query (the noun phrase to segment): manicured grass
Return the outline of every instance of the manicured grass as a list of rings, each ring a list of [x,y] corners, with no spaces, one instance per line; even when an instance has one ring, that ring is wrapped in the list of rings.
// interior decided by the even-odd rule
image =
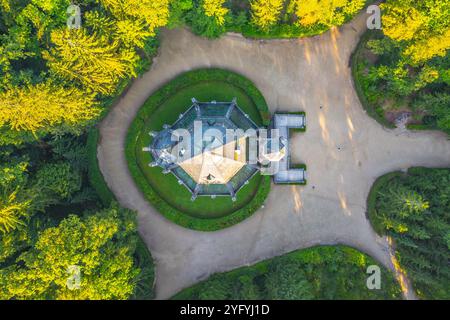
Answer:
[[[391,272],[384,268],[371,257],[352,248],[344,246],[320,246],[296,251],[277,257],[260,262],[248,267],[243,267],[224,273],[215,274],[206,280],[184,290],[175,295],[172,299],[181,300],[197,300],[210,299],[229,300],[240,299],[245,300],[292,299],[400,299],[401,291]],[[381,290],[369,290],[366,285],[367,275],[367,267],[371,265],[378,265],[381,270]],[[282,281],[291,279],[296,280],[295,274],[301,274],[304,281],[300,281],[294,284],[289,281]],[[302,291],[303,286],[303,297],[299,297],[298,291]],[[280,282],[272,281],[279,278]]]
[[[239,75],[224,70],[214,69],[203,69],[186,73],[174,79],[151,96],[141,109],[130,128],[127,140],[126,153],[131,174],[149,202],[155,206],[164,216],[180,225],[198,230],[211,231],[230,226],[241,221],[250,215],[262,205],[270,189],[270,178],[256,174],[237,194],[237,201],[233,202],[230,197],[218,197],[214,199],[201,196],[191,202],[191,193],[183,186],[178,184],[177,179],[171,174],[164,175],[161,168],[157,167],[152,168],[147,165],[152,161],[150,152],[142,152],[142,148],[149,146],[151,142],[150,131],[160,131],[164,124],[173,124],[181,113],[185,111],[191,106],[193,97],[200,101],[230,101],[236,96],[239,107],[250,116],[258,126],[266,125],[271,117],[264,99],[258,90],[250,81]]]
[[[173,95],[167,98],[154,112],[146,121],[146,129],[153,130],[161,130],[163,124],[173,124],[178,118],[179,114],[185,112],[192,104],[191,100],[193,97],[202,102],[208,102],[214,100],[220,102],[229,102],[235,97],[240,108],[249,115],[254,122],[258,125],[262,125],[262,121],[261,116],[253,100],[247,94],[245,90],[230,83],[225,81],[213,81],[203,81],[195,83],[187,87],[182,88]]]

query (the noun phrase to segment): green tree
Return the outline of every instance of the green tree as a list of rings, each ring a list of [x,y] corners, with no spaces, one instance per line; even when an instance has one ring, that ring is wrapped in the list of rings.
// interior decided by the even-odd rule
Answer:
[[[422,1],[408,0],[389,0],[382,4],[383,14],[383,31],[385,35],[396,41],[402,42],[404,55],[408,57],[410,62],[417,65],[426,61],[436,56],[445,56],[450,46],[450,2],[446,0],[426,0]]]
[[[224,24],[225,14],[220,16],[222,18],[218,19],[212,14],[208,15],[205,10],[205,3],[206,2],[202,1],[186,16],[186,20],[191,24],[193,32],[204,36],[210,38],[215,38],[219,36],[224,33],[226,29]]]
[[[213,276],[211,280],[206,282],[202,285],[202,289],[198,297],[202,300],[227,300],[231,298],[232,293],[233,289],[233,285],[226,279],[219,275],[217,276]]]
[[[254,282],[252,277],[250,276],[242,276],[238,279],[240,284],[239,289],[239,293],[237,297],[235,298],[242,300],[261,300],[263,297],[258,287]]]
[[[25,218],[29,216],[31,212],[32,201],[33,197],[32,193],[26,191],[26,184],[28,179],[27,174],[27,169],[28,163],[24,162],[19,162],[14,164],[0,166],[0,234],[5,234],[12,231],[25,224]]]
[[[70,163],[66,162],[60,162],[62,163],[46,164],[39,168],[38,172],[36,174],[35,180],[36,188],[49,197],[59,199],[66,199],[81,189],[81,176],[79,172],[73,169]]]
[[[265,285],[267,289],[268,298],[275,300],[310,300],[314,298],[313,287],[306,277],[302,269],[302,265],[294,260],[286,261],[279,261],[277,260],[272,263],[269,268],[270,268],[269,272],[266,276],[265,281]]]
[[[93,94],[83,92],[75,88],[66,88],[55,85],[49,82],[23,87],[15,87],[0,94],[0,103],[2,107],[0,110],[0,128],[6,129],[11,132],[12,136],[19,138],[21,133],[25,133],[36,137],[50,133],[58,133],[70,132],[79,133],[83,127],[99,115],[100,109],[95,101]],[[0,144],[5,143],[10,143],[6,138],[0,138]]]
[[[135,70],[138,59],[136,52],[132,49],[120,47],[118,41],[112,42],[106,37],[95,34],[91,35],[84,29],[74,30],[56,30],[52,32],[51,37],[54,47],[42,54],[47,61],[47,64],[51,71],[62,79],[69,81],[76,81],[89,91],[109,95],[113,93],[121,79],[137,76]]]
[[[328,26],[339,25],[345,22],[346,15],[350,16],[355,14],[365,6],[365,0],[351,0],[353,1],[345,0],[294,0],[295,4],[295,12],[298,18],[298,24],[305,26],[311,26],[316,24],[320,24]]]
[[[430,115],[434,116],[437,120],[436,121],[436,126],[442,130],[450,134],[450,112],[449,108],[450,104],[450,94],[444,93],[438,93],[434,94],[423,94],[416,100],[414,102],[412,106],[416,111],[421,112],[425,112]]]
[[[170,0],[170,14],[169,19],[167,24],[169,28],[173,28],[181,26],[185,21],[185,17],[188,13],[194,6],[193,1],[191,0]]]
[[[281,11],[283,7],[283,0],[252,0],[251,3],[252,18],[252,22],[258,27],[263,30],[267,31],[269,28],[277,23],[280,17]]]
[[[447,237],[450,226],[449,220],[450,206],[450,169],[436,169],[414,168],[409,170],[407,175],[394,178],[388,181],[377,195],[376,202],[376,216],[382,220],[386,233],[395,240],[400,263],[406,270],[419,296],[428,299],[445,299],[449,298],[448,289],[450,282],[450,269],[448,265],[449,256]]]
[[[0,271],[0,298],[5,299],[126,299],[134,292],[134,280],[140,271],[133,267],[133,256],[135,242],[134,235],[136,230],[135,215],[127,210],[113,207],[82,218],[72,215],[65,219],[56,227],[48,228],[41,233],[36,243],[31,250],[22,253],[18,259],[18,264],[8,267]],[[79,288],[68,286],[67,282],[71,280],[68,271],[72,265],[81,268]]]

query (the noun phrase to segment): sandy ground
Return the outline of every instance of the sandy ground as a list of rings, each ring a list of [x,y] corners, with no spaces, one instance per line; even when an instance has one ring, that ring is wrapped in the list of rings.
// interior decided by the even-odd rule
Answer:
[[[385,173],[414,166],[444,167],[450,165],[450,144],[445,135],[437,132],[405,132],[385,129],[365,114],[354,90],[349,65],[350,56],[365,28],[365,17],[362,15],[351,23],[320,36],[306,39],[259,41],[250,40],[231,34],[213,41],[197,37],[185,30],[164,31],[159,55],[149,72],[135,81],[127,93],[113,108],[101,125],[101,142],[98,148],[100,166],[108,184],[123,206],[139,211],[139,229],[156,261],[156,291],[158,299],[164,299],[214,273],[228,270],[298,249],[320,244],[347,244],[368,253],[384,265],[392,269],[387,240],[375,234],[365,216],[367,195],[374,180]],[[307,133],[295,135],[291,142],[293,160],[308,164],[308,186],[273,186],[265,207],[245,221],[233,227],[213,233],[198,232],[182,228],[168,221],[149,205],[135,185],[128,171],[124,153],[124,145],[127,128],[141,105],[154,90],[180,73],[202,67],[219,67],[236,71],[251,79],[262,92],[272,111],[307,111]],[[407,298],[415,298],[410,291]]]

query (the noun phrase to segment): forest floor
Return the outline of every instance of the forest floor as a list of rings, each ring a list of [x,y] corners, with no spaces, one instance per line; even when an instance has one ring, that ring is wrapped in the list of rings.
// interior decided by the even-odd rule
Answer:
[[[123,206],[136,210],[139,214],[139,229],[156,262],[156,294],[159,299],[168,298],[180,290],[206,278],[211,274],[250,264],[297,249],[320,244],[346,244],[369,254],[382,264],[394,270],[388,239],[377,236],[366,217],[366,200],[372,184],[379,175],[413,166],[445,167],[450,165],[450,142],[445,134],[438,132],[412,132],[400,129],[386,130],[364,112],[354,89],[349,64],[350,57],[365,29],[365,14],[348,24],[316,37],[304,39],[259,41],[246,39],[233,33],[213,41],[198,37],[183,29],[163,31],[160,52],[150,71],[134,82],[126,94],[113,108],[101,124],[101,141],[98,148],[100,167],[110,188]],[[307,116],[307,132],[295,134],[291,140],[292,162],[308,164],[308,186],[274,186],[264,207],[247,220],[230,228],[210,233],[192,231],[171,223],[150,206],[135,185],[127,167],[124,149],[127,128],[148,96],[159,87],[182,72],[203,67],[217,67],[232,70],[249,78],[261,91],[272,111],[305,111]],[[413,292],[407,287],[405,293],[408,298],[414,298]]]

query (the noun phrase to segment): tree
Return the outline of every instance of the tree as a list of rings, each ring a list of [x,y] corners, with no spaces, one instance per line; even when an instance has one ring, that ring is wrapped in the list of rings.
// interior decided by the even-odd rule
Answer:
[[[436,56],[445,56],[447,51],[450,47],[450,3],[446,0],[426,0],[422,1],[408,0],[389,0],[381,5],[383,10],[383,33],[392,39],[402,43],[403,51],[404,55],[409,58],[409,62],[415,65],[418,65]]]
[[[376,203],[376,213],[384,222],[385,232],[395,240],[400,263],[408,274],[419,296],[430,299],[449,299],[448,286],[450,279],[450,270],[448,264],[449,255],[447,238],[449,227],[450,197],[450,169],[437,169],[411,168],[406,175],[393,178],[386,183],[377,194]]]
[[[79,132],[81,127],[98,116],[101,111],[95,102],[93,94],[83,92],[75,88],[64,88],[47,82],[34,85],[29,85],[23,88],[15,87],[0,94],[0,103],[2,107],[0,110],[0,128],[7,127],[9,131],[18,132],[23,131],[37,136],[38,133],[73,132]]]
[[[279,19],[280,14],[283,7],[283,0],[253,0],[251,3],[252,19],[253,23],[257,26],[263,30],[268,30],[272,26],[276,24]]]
[[[185,15],[194,7],[193,2],[192,0],[170,0],[170,14],[169,19],[167,25],[170,28],[174,28],[182,25],[185,21]]]
[[[290,261],[275,260],[270,266],[270,270],[265,279],[265,286],[266,286],[269,299],[278,300],[310,300],[314,298],[313,287],[306,277],[304,273],[301,269],[302,265],[294,260]]]
[[[444,34],[418,41],[412,45],[410,45],[405,51],[406,56],[410,56],[413,63],[418,64],[431,59],[436,56],[440,56],[442,57],[446,55],[447,51],[450,47],[450,27]]]
[[[47,61],[47,65],[54,74],[67,81],[76,81],[91,92],[96,92],[107,95],[113,94],[120,80],[126,78],[136,76],[135,69],[138,60],[138,56],[134,50],[127,48],[120,48],[118,41],[110,42],[106,36],[101,36],[96,34],[90,35],[85,29],[73,30],[56,30],[51,33],[51,40],[55,46],[42,54]]]
[[[393,109],[392,105],[410,105],[415,111],[413,118],[421,120],[422,124],[430,128],[438,128],[448,132],[450,124],[450,111],[446,103],[445,99],[436,104],[437,100],[431,101],[430,105],[424,105],[422,101],[424,95],[437,96],[447,91],[450,77],[449,69],[450,61],[447,54],[450,47],[450,2],[443,0],[426,0],[422,1],[404,0],[389,0],[381,5],[383,12],[383,34],[386,36],[380,39],[381,35],[374,34],[375,39],[366,43],[372,52],[379,56],[370,68],[368,75],[361,75],[367,79],[366,91],[368,96],[375,96],[377,92],[385,92],[374,99],[369,99],[373,105],[381,105],[380,109],[389,111]],[[396,103],[388,105],[387,101],[394,101]]]
[[[233,287],[232,283],[225,278],[220,276],[216,276],[211,279],[211,281],[205,282],[198,297],[202,300],[226,300],[231,298],[232,291]]]
[[[353,1],[345,0],[295,0],[295,12],[299,20],[299,24],[306,26],[310,26],[316,24],[322,24],[328,26],[342,24],[347,16],[353,15],[364,7],[366,1],[362,0]]]
[[[76,192],[81,189],[81,177],[80,173],[73,169],[70,163],[66,162],[59,163],[50,163],[40,167],[36,174],[35,180],[36,188],[39,189],[42,194],[46,194],[47,202],[57,201],[61,199],[67,199]]]
[[[90,11],[85,14],[85,21],[87,26],[91,27],[96,34],[104,37],[108,37],[112,41],[118,41],[124,46],[128,48],[135,48],[133,47],[143,48],[147,39],[155,35],[156,28],[167,24],[169,11],[168,6],[168,0],[162,1],[154,1],[114,0],[98,0],[109,12],[104,13],[99,11]]]
[[[169,17],[169,0],[161,0],[157,1],[151,0],[96,0],[106,8],[117,20],[122,21],[126,20],[133,21],[137,21],[139,25],[142,21],[146,24],[147,30],[151,35],[155,35],[156,28],[164,26],[167,24]]]
[[[24,192],[28,177],[26,172],[28,166],[28,162],[18,162],[4,166],[0,166],[0,234],[5,234],[16,229],[21,225],[24,225],[24,218],[30,215],[31,207],[31,203],[33,198],[32,193]]]
[[[436,124],[438,128],[450,134],[450,112],[449,108],[450,104],[450,94],[442,93],[437,93],[435,94],[422,94],[412,105],[415,110],[421,111],[426,113],[437,118]]]
[[[213,17],[219,25],[223,25],[225,21],[225,16],[228,12],[229,10],[223,6],[226,0],[203,0],[203,2],[202,6],[206,15],[209,17]]]
[[[130,211],[113,207],[83,218],[73,215],[65,219],[56,227],[48,228],[41,233],[36,243],[31,250],[22,253],[18,259],[18,264],[8,267],[0,271],[0,298],[5,299],[126,299],[134,292],[134,280],[140,271],[133,267],[133,256],[135,241],[134,236],[136,228],[135,215]],[[71,271],[77,268],[80,272],[78,284]],[[74,280],[73,286],[67,285],[70,280]]]
[[[0,88],[6,88],[11,85],[13,75],[11,72],[13,71],[12,64],[13,62],[23,60],[27,58],[35,55],[34,53],[29,51],[26,49],[27,43],[27,33],[22,30],[15,28],[15,30],[11,30],[8,34],[4,34],[0,35],[0,74],[1,78],[0,83]]]
[[[210,8],[210,16],[205,11],[205,6],[206,2],[202,2],[197,6],[186,16],[186,20],[192,25],[192,29],[194,33],[210,38],[215,38],[219,36],[225,32],[224,16],[219,16],[217,17],[213,15],[213,11],[214,12],[218,15],[218,11],[214,11]],[[210,5],[216,3],[212,1]]]
[[[250,276],[245,275],[238,278],[240,286],[239,290],[239,294],[236,298],[236,299],[241,300],[262,300],[262,296],[257,285],[254,282],[252,277]]]

